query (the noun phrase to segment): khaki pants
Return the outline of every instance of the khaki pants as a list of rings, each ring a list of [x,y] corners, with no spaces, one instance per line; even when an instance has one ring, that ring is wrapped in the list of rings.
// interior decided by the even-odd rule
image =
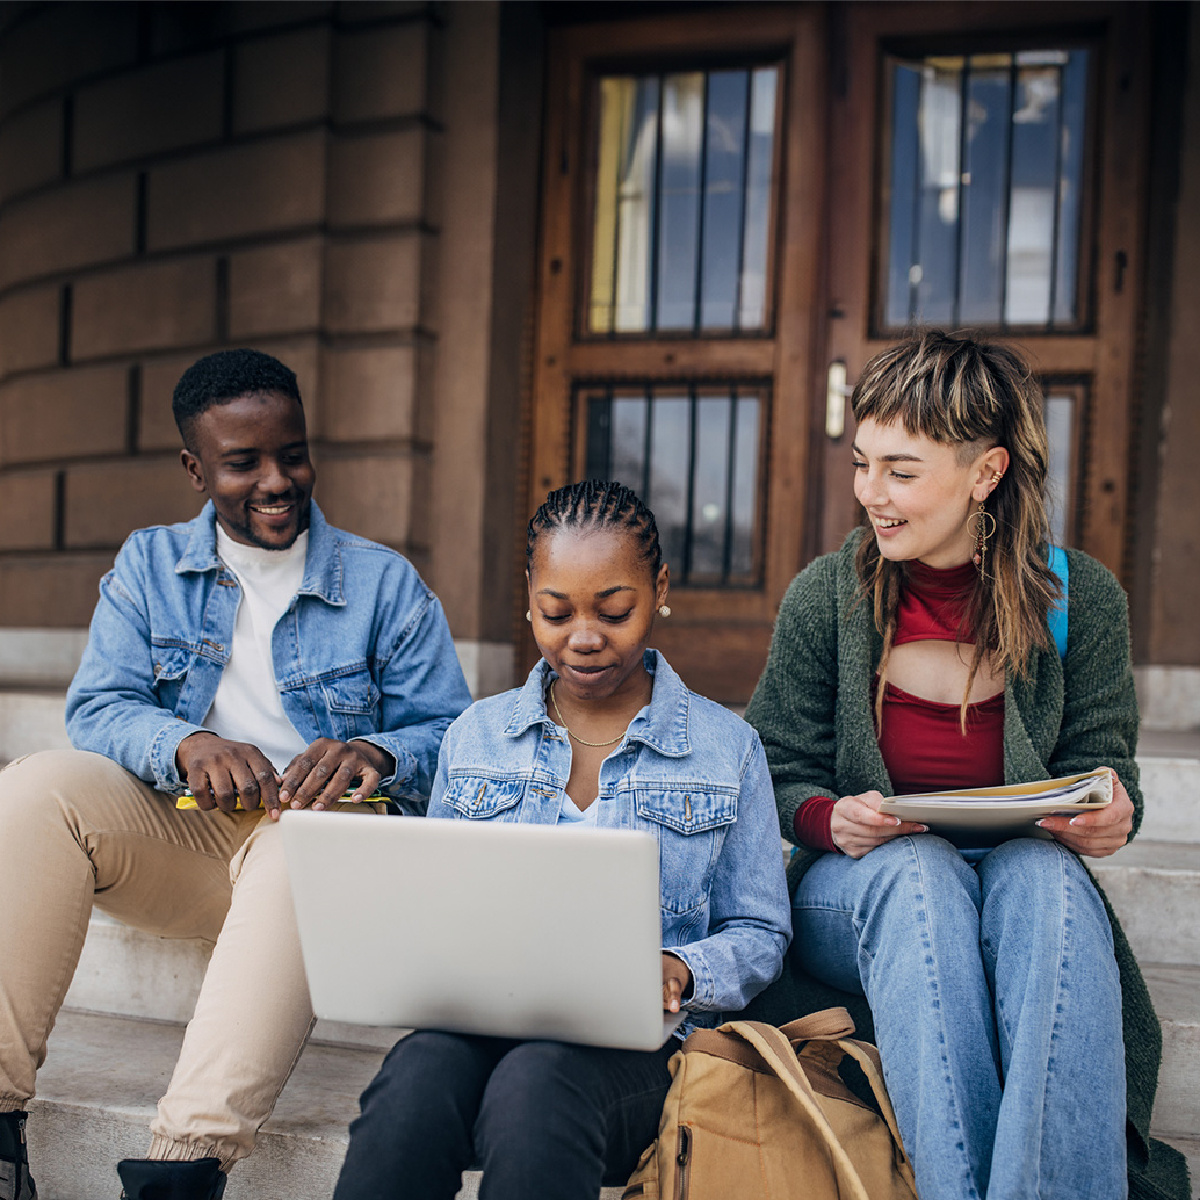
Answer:
[[[179,811],[165,795],[100,755],[75,751],[50,751],[16,760],[0,774],[0,1112],[24,1108],[34,1092],[35,1073],[45,1059],[46,1043],[78,962],[93,903],[120,921],[161,937],[200,938],[216,943],[171,1082],[151,1126],[150,1159],[181,1160],[218,1156],[223,1169],[250,1153],[257,1130],[269,1116],[303,1046],[313,1020],[278,826],[261,812]]]

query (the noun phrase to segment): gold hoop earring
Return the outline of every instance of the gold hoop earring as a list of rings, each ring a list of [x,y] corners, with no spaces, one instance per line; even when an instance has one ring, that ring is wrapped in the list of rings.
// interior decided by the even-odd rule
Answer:
[[[531,611],[527,609],[525,616],[526,621],[532,623],[532,618]]]
[[[982,576],[986,577],[985,564],[988,540],[994,536],[997,528],[996,518],[984,506],[983,502],[980,502],[977,510],[968,517],[968,526],[974,525],[972,532],[976,544],[972,560]]]
[[[662,604],[657,608],[658,615],[663,618],[667,618],[671,616],[672,609],[667,604]]]

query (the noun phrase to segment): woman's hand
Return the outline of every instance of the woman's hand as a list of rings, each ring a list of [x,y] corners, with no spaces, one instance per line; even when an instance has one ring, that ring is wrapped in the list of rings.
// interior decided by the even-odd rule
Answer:
[[[693,983],[691,972],[686,963],[678,957],[664,952],[662,956],[662,1001],[664,1011],[674,1013],[679,1011],[681,1002],[690,995]]]
[[[831,816],[831,836],[836,847],[849,857],[860,858],[876,847],[899,836],[927,832],[928,827],[922,824],[901,821],[897,817],[881,813],[879,809],[884,798],[880,792],[874,790],[855,796],[844,796],[835,803]]]
[[[1101,809],[1087,811],[1074,817],[1054,816],[1044,818],[1036,823],[1052,834],[1056,840],[1077,854],[1095,857],[1108,857],[1127,843],[1132,827],[1135,808],[1126,790],[1114,771],[1110,769],[1113,780],[1113,799],[1109,805]]]

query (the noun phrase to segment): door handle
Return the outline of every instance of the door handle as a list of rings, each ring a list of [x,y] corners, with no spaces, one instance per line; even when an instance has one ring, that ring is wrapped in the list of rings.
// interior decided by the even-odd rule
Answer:
[[[826,436],[835,441],[842,436],[845,430],[845,402],[847,397],[852,394],[852,389],[846,385],[846,365],[843,359],[834,359],[829,366],[827,376],[825,427]]]

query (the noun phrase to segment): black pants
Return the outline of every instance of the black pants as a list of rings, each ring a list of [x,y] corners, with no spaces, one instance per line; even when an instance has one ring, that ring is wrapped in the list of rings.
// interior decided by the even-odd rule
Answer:
[[[333,1200],[452,1200],[461,1186],[461,1172],[477,1162],[484,1171],[479,1200],[596,1200],[602,1183],[623,1183],[643,1149],[653,1141],[671,1078],[666,1064],[679,1043],[673,1038],[657,1052],[602,1049],[548,1041],[517,1041],[425,1031],[412,1034],[394,1047],[361,1098],[361,1114],[350,1126],[350,1143]]]

